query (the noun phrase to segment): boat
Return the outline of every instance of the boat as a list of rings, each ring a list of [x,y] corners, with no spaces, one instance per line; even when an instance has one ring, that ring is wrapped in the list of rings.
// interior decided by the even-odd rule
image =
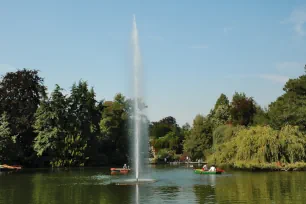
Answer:
[[[211,171],[205,171],[202,169],[194,169],[194,173],[199,174],[220,174],[224,172],[223,170]]]
[[[9,171],[20,170],[23,168],[20,166],[15,166],[17,165],[12,166],[4,164],[2,165],[0,165],[0,172]]]
[[[112,168],[111,169],[110,168],[111,172],[112,175],[121,174],[128,174],[131,170],[132,169],[118,168]]]

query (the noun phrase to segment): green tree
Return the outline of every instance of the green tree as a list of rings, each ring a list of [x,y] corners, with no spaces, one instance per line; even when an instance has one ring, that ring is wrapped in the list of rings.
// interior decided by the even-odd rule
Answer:
[[[224,106],[229,106],[229,101],[226,95],[222,93],[218,99],[217,99],[214,109],[217,109],[219,105],[220,107],[221,105]]]
[[[279,159],[283,162],[293,163],[295,162],[306,161],[306,134],[300,131],[298,127],[299,126],[295,126],[285,125],[279,132],[278,138],[277,138],[279,142]]]
[[[279,129],[283,126],[287,124],[297,126],[303,131],[306,131],[306,75],[303,75],[296,79],[290,79],[285,85],[283,89],[286,92],[281,96],[274,102],[269,105],[268,115],[270,119],[270,123],[273,128]]]
[[[15,149],[15,154],[19,159],[21,164],[29,164],[34,158],[35,154],[32,146],[34,138],[37,136],[33,131],[32,125],[34,124],[34,115],[39,105],[41,100],[46,97],[46,88],[43,84],[43,80],[38,74],[38,70],[32,70],[24,69],[13,72],[9,72],[4,75],[0,83],[0,114],[6,111],[7,115],[7,120],[13,135],[17,135]]]
[[[182,126],[182,130],[185,131],[190,131],[191,129],[191,127],[189,123],[186,123]]]
[[[33,126],[37,134],[34,143],[34,149],[37,153],[38,156],[42,156],[43,154],[51,156],[51,166],[65,166],[67,162],[66,159],[66,152],[64,152],[65,145],[65,140],[69,133],[67,129],[68,115],[68,105],[66,96],[63,95],[62,90],[59,85],[56,85],[55,90],[51,94],[50,99],[43,101],[40,105],[35,114],[36,118],[35,124]]]
[[[95,93],[93,89],[88,89],[87,82],[79,81],[79,83],[72,86],[69,97],[64,96],[61,88],[57,85],[50,98],[42,102],[36,113],[36,121],[34,125],[35,130],[38,134],[34,143],[34,148],[38,156],[46,155],[51,156],[51,165],[59,167],[60,166],[84,166],[88,162],[95,162],[99,147],[98,138],[100,131],[99,122],[101,118],[101,105],[95,99]]]
[[[193,126],[189,136],[185,139],[184,144],[184,151],[191,154],[191,156],[193,159],[197,158],[201,158],[205,156],[205,151],[209,150],[211,148],[212,144],[212,128],[209,120],[201,115],[197,115],[194,120],[193,122]]]
[[[170,116],[166,117],[160,120],[159,122],[165,124],[169,125],[170,126],[176,126],[177,125],[176,120],[174,117]]]
[[[4,162],[7,161],[8,161],[13,158],[13,147],[16,142],[16,136],[13,136],[11,132],[7,118],[6,113],[4,112],[1,117],[0,120],[0,161]]]
[[[306,158],[306,135],[299,131],[298,127],[286,125],[280,130],[276,130],[268,126],[260,126],[244,128],[239,129],[231,139],[226,141],[222,144],[217,146],[215,153],[209,159],[221,163],[225,163],[233,165],[237,167],[243,167],[252,168],[252,166],[261,167],[261,165],[274,163],[279,161],[286,163],[303,162]]]
[[[231,119],[234,124],[237,124],[247,126],[253,122],[253,118],[256,112],[255,102],[254,102],[253,98],[249,97],[246,97],[245,93],[238,93],[236,92],[233,97],[231,104],[231,107],[230,111],[231,115]]]
[[[67,129],[69,133],[65,140],[65,146],[64,151],[68,153],[69,165],[78,166],[82,166],[89,161],[90,157],[90,151],[95,143],[95,140],[100,130],[99,128],[100,114],[99,106],[95,98],[95,93],[92,87],[89,91],[87,82],[80,80],[78,84],[73,84],[68,101],[68,121]],[[96,150],[96,147],[92,148]]]
[[[214,128],[218,128],[217,127],[228,123],[231,117],[230,116],[230,111],[229,106],[224,105],[220,105],[219,104],[213,112],[213,113],[210,117],[210,119],[212,123]]]
[[[213,110],[212,109],[210,113],[208,116],[209,120],[210,120],[214,130],[217,127],[228,123],[230,119],[230,110],[229,101],[225,94],[221,94],[219,98],[217,100]]]
[[[150,126],[150,135],[152,138],[156,138],[163,137],[170,132],[174,130],[173,129],[178,127],[177,123],[175,118],[171,116],[167,116],[169,117],[166,117],[157,122],[152,122]]]
[[[268,111],[262,108],[258,105],[256,105],[256,112],[253,119],[253,125],[267,125],[269,124],[269,120]]]
[[[151,144],[157,151],[168,152],[172,153],[181,154],[183,151],[183,141],[190,128],[189,124],[183,128],[186,128],[184,129],[180,128],[176,122],[175,118],[171,116],[169,116],[159,120],[161,121],[151,123],[150,130]],[[161,150],[164,149],[166,150]]]
[[[176,150],[179,146],[179,139],[180,139],[176,133],[172,131],[168,133],[165,136],[161,137],[160,137],[154,141],[153,146],[158,149],[164,149],[164,148],[172,150]]]
[[[182,126],[181,131],[181,149],[182,147],[181,151],[183,154],[184,146],[184,140],[189,137],[191,133],[191,129],[192,129],[190,125],[188,124],[190,123],[186,123]]]
[[[241,129],[241,126],[226,125],[222,125],[218,127],[213,131],[213,141],[214,147],[215,147],[224,143],[229,142],[232,138],[236,136],[237,132]]]
[[[100,127],[102,135],[102,139],[103,147],[105,151],[111,162],[121,164],[128,159],[129,149],[128,150],[129,136],[130,134],[128,130],[128,126],[129,112],[130,108],[128,102],[122,94],[118,94],[114,97],[114,101],[107,101],[102,105],[104,105],[104,109],[102,114],[102,118],[100,122]]]

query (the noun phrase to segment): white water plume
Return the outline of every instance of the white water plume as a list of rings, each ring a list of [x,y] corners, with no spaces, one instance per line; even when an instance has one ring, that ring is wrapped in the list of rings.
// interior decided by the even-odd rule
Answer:
[[[139,43],[139,38],[136,21],[135,14],[133,17],[132,44],[133,52],[133,100],[134,98],[133,109],[134,110],[132,123],[133,125],[133,148],[132,150],[134,155],[133,158],[133,162],[137,181],[140,177],[140,171],[144,172],[146,160],[148,159],[148,132],[147,128],[148,128],[145,114],[142,110],[142,103],[144,103],[142,91],[143,87],[142,81],[142,77],[143,68],[142,64],[140,48]]]

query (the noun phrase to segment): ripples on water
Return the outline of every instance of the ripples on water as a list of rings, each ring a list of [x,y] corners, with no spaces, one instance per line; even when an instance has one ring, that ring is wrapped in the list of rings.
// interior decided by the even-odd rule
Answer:
[[[126,175],[111,176],[108,168],[86,169],[80,170],[76,169],[68,171],[33,170],[8,174],[4,173],[0,173],[0,204],[23,203],[44,204],[63,203],[67,204],[78,203],[92,204],[97,203],[143,203],[147,204],[156,203],[305,203],[306,199],[306,172],[264,172],[260,173],[229,171],[223,175],[198,175],[193,173],[192,169],[182,166],[180,167],[158,166],[152,169],[151,178],[158,182],[144,184],[138,186],[138,196],[136,196],[137,189],[135,185],[114,185],[118,181],[123,181],[131,178]]]

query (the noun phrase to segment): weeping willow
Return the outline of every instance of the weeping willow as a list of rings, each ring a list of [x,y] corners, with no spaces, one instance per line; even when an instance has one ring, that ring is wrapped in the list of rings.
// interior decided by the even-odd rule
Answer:
[[[243,126],[239,126],[225,125],[221,125],[214,130],[213,135],[213,146],[215,146],[219,144],[222,144],[229,141],[240,131],[245,127]]]
[[[154,147],[155,148],[160,149],[164,148],[173,149],[177,148],[179,144],[179,137],[173,132],[169,132],[169,133],[162,137],[157,138],[152,140],[152,144]]]
[[[255,161],[261,163],[269,162],[267,163],[278,161],[279,143],[277,138],[278,132],[267,126],[263,127],[258,126],[254,127],[240,131],[235,139],[237,146],[237,153],[235,159],[239,161],[239,160],[244,161]]]
[[[280,130],[275,130],[268,126],[259,126],[241,129],[228,141],[222,144],[217,144],[214,152],[208,160],[215,163],[240,164],[246,165],[246,163],[259,164],[269,164],[277,162],[287,163],[288,164],[298,162],[306,162],[306,135],[299,131],[298,127],[286,125]]]
[[[280,152],[279,159],[284,162],[295,163],[293,162],[305,161],[306,159],[305,151],[306,147],[306,135],[299,131],[298,127],[296,126],[286,126],[281,129],[281,130],[279,134]]]

